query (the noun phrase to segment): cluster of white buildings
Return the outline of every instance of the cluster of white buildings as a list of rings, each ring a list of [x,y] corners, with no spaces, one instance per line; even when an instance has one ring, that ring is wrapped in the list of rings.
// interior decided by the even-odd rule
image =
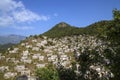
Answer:
[[[11,53],[18,53],[16,52],[20,49],[19,48],[15,48],[12,50],[8,52]]]
[[[9,55],[13,55],[14,54],[19,55],[19,58],[14,57],[10,57],[6,55],[8,57],[3,59],[6,59],[6,66],[10,59],[12,61],[11,65],[15,64],[14,67],[5,66],[1,66],[1,63],[0,66],[0,72],[6,73],[4,74],[4,78],[9,78],[17,76],[18,72],[20,75],[24,75],[24,74],[30,77],[30,76],[34,74],[34,70],[32,70],[28,67],[33,66],[33,69],[39,68],[43,68],[44,67],[48,64],[52,62],[55,65],[57,65],[59,61],[61,65],[67,68],[70,67],[71,67],[71,62],[74,61],[74,50],[78,51],[76,52],[78,56],[85,50],[85,48],[89,47],[90,50],[94,49],[98,46],[100,46],[102,50],[106,47],[105,45],[101,46],[102,45],[102,41],[95,38],[96,37],[88,36],[83,36],[79,35],[81,36],[64,37],[59,39],[55,38],[54,39],[45,37],[45,35],[42,39],[40,38],[36,39],[32,39],[27,42],[24,42],[20,43],[20,45],[12,50],[9,50]],[[1,55],[0,54],[0,59],[4,57],[6,57]],[[98,69],[97,69],[98,71],[100,70]],[[92,66],[91,68],[93,68]]]

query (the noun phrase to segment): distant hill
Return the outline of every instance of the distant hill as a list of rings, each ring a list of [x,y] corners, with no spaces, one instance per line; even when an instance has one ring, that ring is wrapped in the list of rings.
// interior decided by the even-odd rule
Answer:
[[[4,35],[0,36],[0,44],[3,44],[1,45],[11,43],[13,44],[16,44],[20,42],[20,41],[25,39],[27,37],[23,36],[17,35],[11,34],[13,35]]]
[[[90,35],[104,35],[105,36],[106,29],[108,28],[111,21],[103,20],[105,21],[100,21],[92,24],[88,26],[84,27],[80,28],[82,27],[79,28],[79,27],[72,26],[64,22],[62,22],[56,25],[51,29],[43,34],[42,35],[50,37],[54,37],[52,38],[57,37],[61,37],[75,35],[87,35],[85,34]]]

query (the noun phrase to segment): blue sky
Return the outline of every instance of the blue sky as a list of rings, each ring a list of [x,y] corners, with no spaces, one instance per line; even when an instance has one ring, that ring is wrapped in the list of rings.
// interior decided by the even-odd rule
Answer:
[[[115,8],[120,9],[120,0],[1,0],[0,3],[0,35],[16,34],[21,35],[29,36],[30,35],[41,34],[52,28],[55,25],[60,22],[65,22],[74,26],[80,27],[84,27],[98,21],[103,20],[111,20],[112,18],[112,10]]]

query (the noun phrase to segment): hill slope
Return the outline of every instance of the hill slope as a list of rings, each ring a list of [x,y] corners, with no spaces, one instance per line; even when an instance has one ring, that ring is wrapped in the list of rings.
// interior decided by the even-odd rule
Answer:
[[[58,63],[59,63],[66,68],[70,68],[72,65],[72,63],[75,63],[75,54],[76,52],[78,56],[79,55],[85,51],[85,49],[93,50],[94,49],[98,49],[99,45],[100,46],[102,52],[107,46],[108,45],[103,45],[103,42],[95,37],[91,36],[85,36],[79,35],[75,36],[75,35],[73,36],[68,36],[60,38],[50,38],[43,36],[37,38],[31,37],[28,38],[24,41],[20,43],[16,46],[11,49],[8,50],[5,55],[0,55],[0,73],[1,71],[0,79],[4,80],[4,78],[9,79],[13,78],[12,79],[16,76],[22,75],[33,76],[35,75],[35,70],[38,68],[42,68],[52,63],[53,64],[57,67]],[[14,75],[9,75],[12,74]],[[7,71],[6,69],[7,67]],[[102,47],[103,46],[105,47]],[[8,74],[9,73],[11,74]]]

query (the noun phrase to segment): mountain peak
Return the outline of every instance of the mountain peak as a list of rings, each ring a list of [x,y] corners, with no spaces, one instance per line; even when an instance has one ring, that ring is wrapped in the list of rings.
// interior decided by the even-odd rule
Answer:
[[[70,26],[70,25],[64,22],[61,22],[55,26],[59,26],[57,27],[62,28]]]
[[[52,28],[48,31],[43,34],[44,36],[55,37],[59,37],[68,36],[74,34],[78,28],[72,26],[64,22],[61,22],[57,24]]]

